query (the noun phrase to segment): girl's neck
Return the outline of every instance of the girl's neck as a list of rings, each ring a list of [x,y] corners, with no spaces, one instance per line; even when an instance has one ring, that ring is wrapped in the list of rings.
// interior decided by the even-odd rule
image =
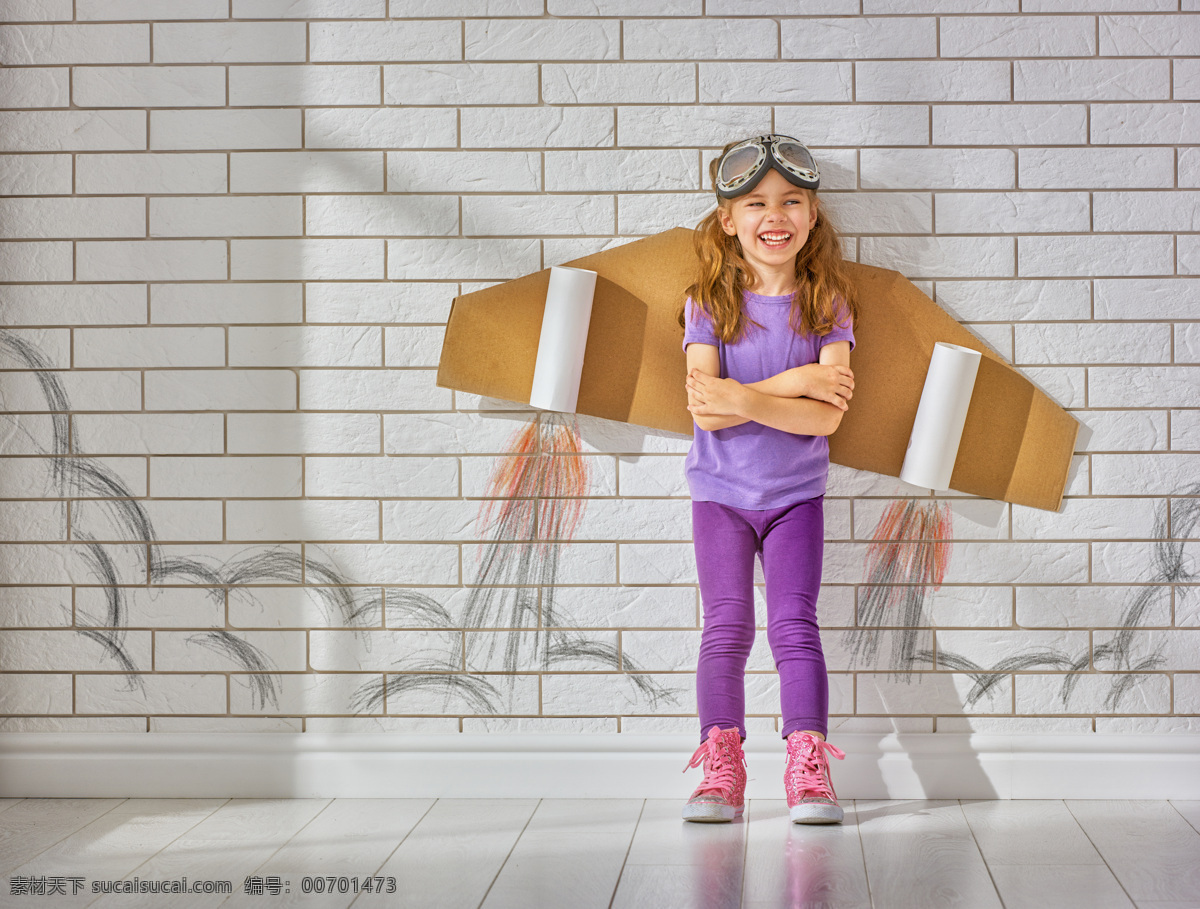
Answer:
[[[790,273],[780,272],[767,275],[756,274],[754,283],[747,288],[750,292],[763,296],[784,296],[793,294],[796,290],[794,271]]]

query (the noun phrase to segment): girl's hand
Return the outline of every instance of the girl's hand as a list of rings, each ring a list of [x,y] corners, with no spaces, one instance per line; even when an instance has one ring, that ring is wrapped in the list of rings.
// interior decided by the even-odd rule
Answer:
[[[688,410],[695,415],[706,416],[736,416],[740,414],[740,406],[744,393],[744,387],[735,380],[712,377],[694,369],[689,372],[686,382],[688,397]]]
[[[852,397],[854,386],[853,372],[847,366],[813,363],[788,371],[797,374],[796,381],[801,390],[798,395],[829,403],[844,411],[848,410],[848,402]]]

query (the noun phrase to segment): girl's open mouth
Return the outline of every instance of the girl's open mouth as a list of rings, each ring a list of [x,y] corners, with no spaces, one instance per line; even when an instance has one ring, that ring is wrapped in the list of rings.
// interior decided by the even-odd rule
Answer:
[[[759,235],[759,240],[766,246],[770,248],[782,248],[788,244],[792,238],[792,234],[787,232],[766,232]]]

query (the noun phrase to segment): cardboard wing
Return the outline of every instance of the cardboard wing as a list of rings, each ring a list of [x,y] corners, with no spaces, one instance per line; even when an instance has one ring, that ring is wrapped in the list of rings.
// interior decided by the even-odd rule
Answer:
[[[950,486],[958,491],[1049,510],[1059,509],[1080,424],[896,271],[852,263],[851,273],[858,290],[860,312],[851,364],[855,374],[855,394],[837,432],[829,440],[833,463],[898,477],[935,343],[944,341],[981,351],[983,355]],[[577,408],[578,413],[691,435],[694,426],[686,405],[686,362],[677,312],[696,268],[692,230],[678,228],[565,264],[598,272]],[[438,386],[524,403],[529,400],[549,276],[549,269],[455,298],[447,325],[437,379]]]

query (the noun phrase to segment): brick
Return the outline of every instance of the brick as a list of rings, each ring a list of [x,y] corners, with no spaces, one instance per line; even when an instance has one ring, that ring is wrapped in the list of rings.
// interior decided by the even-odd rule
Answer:
[[[231,21],[216,23],[154,23],[154,63],[241,63],[304,62],[306,55],[306,27],[304,22],[242,22]]]
[[[1178,0],[1023,0],[1022,7],[1023,12],[1030,13],[1055,12],[1081,12],[1092,13],[1118,11],[1175,11],[1178,7]]]
[[[1184,235],[1177,238],[1177,269],[1180,274],[1200,274],[1200,243],[1194,235]]]
[[[389,191],[410,193],[501,192],[525,192],[541,190],[541,155],[535,152],[473,152],[452,151],[432,156],[427,152],[389,152],[387,156],[387,179]],[[385,197],[382,202],[395,208],[395,197]],[[455,206],[455,225],[457,213]]]
[[[951,506],[951,531],[949,538],[957,542],[965,540],[993,540],[1008,539],[1008,506],[1001,506],[989,500],[976,500],[972,499],[952,500],[947,503]],[[846,539],[869,540],[874,539],[885,512],[894,502],[882,499],[864,499],[855,502],[853,533],[847,534]]]
[[[67,670],[112,670],[120,667],[119,661],[109,655],[103,644],[73,630],[17,630],[0,632],[0,637],[6,656],[5,671],[37,670],[42,671]],[[128,631],[123,635],[122,648],[135,665],[148,667],[150,662],[150,633]]]
[[[392,367],[438,367],[445,330],[443,326],[411,326],[385,329],[385,365]]]
[[[1200,286],[1193,278],[1181,278],[1139,279],[1112,279],[1095,281],[1095,319],[1145,321],[1147,313],[1153,313],[1156,318],[1186,320],[1194,317],[1195,311],[1194,294]]]
[[[384,66],[384,103],[450,106],[524,104],[537,104],[539,82],[537,65],[530,63],[449,63],[397,64]],[[464,124],[464,145],[467,131]]]
[[[1116,103],[1091,105],[1091,144],[1135,145],[1140,144],[1186,145],[1200,143],[1200,104],[1180,103],[1176,102],[1162,103]],[[1180,82],[1183,65],[1192,61],[1175,61],[1175,98],[1200,97],[1200,84],[1192,94],[1183,90]]]
[[[40,628],[69,626],[72,622],[72,587],[18,587],[8,586],[0,589],[0,627],[7,628],[34,627]]]
[[[692,103],[697,100],[696,65],[690,62],[667,63],[647,62],[614,62],[610,63],[544,63],[541,68],[541,92],[543,102],[551,104]]]
[[[1048,101],[1167,100],[1170,90],[1169,61],[1157,59],[1133,60],[1018,60],[1014,62],[1013,98],[1018,101]]]
[[[378,279],[384,276],[384,241],[379,239],[243,239],[230,241],[230,276],[236,280],[264,280]]]
[[[999,277],[1012,275],[1014,264],[1013,244],[1010,238],[994,237],[967,238],[949,237],[914,238],[865,237],[860,240],[860,255],[863,262],[885,262],[911,279],[921,278],[964,277]]]
[[[1014,187],[1015,157],[1011,151],[1004,149],[957,149],[953,150],[931,149],[863,149],[860,154],[862,165],[861,183],[863,189],[912,189],[921,190],[935,188],[966,189],[1010,189]]]
[[[1088,410],[1072,413],[1083,425],[1077,443],[1077,450],[1089,452],[1138,451],[1164,450],[1168,447],[1167,414],[1156,411],[1110,411]]]
[[[383,18],[386,13],[386,0],[306,0],[303,5],[290,0],[235,0],[233,13],[236,18],[257,19],[374,19]],[[403,16],[412,17],[415,13],[407,7]],[[454,12],[445,9],[444,16],[454,16]]]
[[[461,25],[452,21],[417,22],[411,21],[373,21],[363,22],[343,21],[339,22],[314,22],[309,27],[310,59],[315,62],[334,62],[353,61],[390,63],[396,61],[463,60]]]
[[[657,706],[652,705],[647,697],[629,677],[615,674],[546,673],[541,676],[542,714],[548,716],[581,714],[592,715],[598,702],[625,711],[646,714],[662,713],[695,715],[695,673],[649,673],[639,676],[645,683],[669,692],[674,700],[658,699]],[[690,719],[687,724],[694,729],[696,720]],[[747,698],[747,709],[751,709],[751,701]],[[656,720],[659,729],[662,721]]]
[[[150,469],[151,495],[193,498],[246,498],[299,496],[301,488],[301,462],[297,457],[163,457],[152,458]]]
[[[337,570],[357,583],[376,584],[413,584],[456,585],[462,583],[459,567],[459,547],[454,545],[370,543],[328,543],[317,547],[307,547],[310,559],[315,553],[324,558]]]
[[[147,149],[146,114],[139,111],[0,111],[0,151],[39,152],[77,152],[140,150]]]
[[[864,145],[929,145],[929,107],[911,104],[821,104],[805,104],[801,107],[775,107],[775,127],[787,136],[806,137],[819,137],[822,147],[845,146],[856,149]]]
[[[352,500],[318,500],[307,498],[299,501],[249,501],[229,502],[226,506],[226,537],[232,540],[273,541],[380,540],[379,506],[376,502]]]
[[[5,732],[40,732],[61,733],[96,732],[145,733],[147,718],[139,717],[14,717],[0,720],[0,724]]]
[[[154,669],[160,672],[211,672],[244,670],[248,668],[241,659],[236,658],[221,638],[209,632],[183,631],[157,631],[155,635]],[[255,656],[266,661],[269,670],[290,671],[302,671],[306,669],[307,644],[305,631],[244,631],[236,633],[236,638],[258,651]]]
[[[1190,323],[1190,324],[1175,326],[1175,363],[1200,363],[1200,323]]]
[[[83,326],[90,325],[144,323],[146,319],[145,287],[133,284],[61,285],[8,285],[0,288],[0,326],[41,325]]]
[[[330,235],[358,235],[443,236],[457,234],[459,230],[458,200],[441,196],[406,195],[402,196],[329,196],[307,196],[305,209],[307,221],[305,233],[309,236]]]
[[[1017,246],[1018,274],[1024,277],[1044,277],[1143,275],[1170,274],[1173,269],[1172,243],[1170,236],[1140,235],[1104,236],[1099,235],[1041,236],[1020,237]]]
[[[682,107],[653,105],[617,107],[617,132],[621,146],[652,147],[706,147],[719,149],[729,142],[749,135],[771,132],[771,108],[764,106],[708,105]]]
[[[1083,713],[1159,714],[1168,712],[1170,703],[1169,678],[1164,675],[1138,676],[1137,684],[1124,687],[1124,693],[1115,704],[1110,699],[1121,684],[1121,675],[1112,673],[1087,673],[1074,677],[1058,674],[1017,675],[1015,695],[1017,712],[1030,714]],[[1064,704],[1063,688],[1069,677],[1072,683],[1071,693]]]
[[[514,436],[523,431],[530,419],[528,414],[489,413],[485,414],[459,413],[434,413],[430,414],[386,414],[384,421],[384,449],[389,454],[459,455],[476,454],[501,454],[511,450]]]
[[[4,330],[5,352],[2,365],[7,369],[21,369],[33,366],[41,368],[69,368],[71,360],[70,332],[62,328],[30,329],[13,328]]]
[[[70,194],[72,185],[71,156],[51,154],[33,156],[19,154],[15,155],[0,155],[0,192],[6,196],[32,194]]]
[[[1200,100],[1200,63],[1190,59],[1174,60],[1173,69],[1173,98],[1183,100]],[[1194,115],[1191,115],[1190,120],[1194,123]]]
[[[116,24],[112,25],[70,24],[38,25],[0,25],[0,58],[9,66],[88,64],[150,63],[150,27],[146,24]]]
[[[1087,142],[1087,108],[1083,105],[1039,104],[983,105],[933,105],[933,145],[1077,145]]]
[[[4,103],[7,108],[37,108],[66,107],[69,103],[69,72],[66,68],[56,67],[8,69],[6,73],[6,81]]]
[[[72,12],[73,0],[10,0],[0,12],[0,21],[46,21],[55,20],[66,21],[72,19]]]
[[[435,387],[436,374],[434,370],[410,370],[398,371],[381,369],[361,370],[312,369],[300,371],[300,407],[305,410],[392,411],[417,410],[446,410],[450,405],[449,390]]]
[[[1027,189],[1106,188],[1140,188],[1173,186],[1174,180],[1174,157],[1171,148],[1117,148],[1067,149],[1051,148],[1047,149],[1021,149],[1018,153],[1018,173],[1020,186]]]
[[[1093,564],[1092,579],[1094,583],[1115,583],[1130,584],[1159,583],[1172,579],[1168,576],[1175,571],[1172,566],[1180,565],[1190,577],[1190,566],[1195,564],[1195,558],[1200,552],[1200,547],[1193,542],[1169,544],[1163,541],[1150,542],[1098,542],[1093,544]],[[1195,618],[1189,620],[1194,624]]]
[[[1084,193],[1005,192],[1001,193],[937,193],[934,197],[938,232],[951,234],[1024,233],[1087,231],[1092,227],[1088,194]]]
[[[593,0],[546,0],[546,12],[552,16],[636,16],[645,12],[644,0],[609,0],[602,8]],[[653,11],[656,16],[697,16],[703,14],[703,0],[660,0]]]
[[[1179,493],[1190,485],[1200,469],[1200,454],[1176,453],[1141,453],[1137,454],[1098,454],[1092,456],[1093,488],[1095,493],[1101,495],[1169,495]],[[1143,536],[1152,536],[1152,528],[1147,521]]]
[[[301,733],[303,721],[299,718],[216,717],[150,717],[148,730],[152,733],[174,733],[213,734],[242,733]]]
[[[1177,450],[1200,450],[1200,412],[1192,411],[1172,411],[1171,416],[1171,431],[1170,448]]]
[[[623,50],[625,59],[774,59],[778,54],[779,27],[775,22],[764,19],[646,19],[634,18],[623,22]]]
[[[706,0],[705,10],[708,15],[749,15],[772,16],[791,16],[797,13],[796,6],[788,0]],[[804,4],[803,13],[807,15],[856,15],[859,11],[857,0],[810,0]]]
[[[505,280],[540,269],[539,245],[537,239],[471,239],[423,240],[387,240],[388,278],[403,280]]]
[[[465,108],[461,111],[461,143],[464,148],[515,148],[610,147],[614,145],[613,116],[610,108],[557,107]]]
[[[1175,190],[1160,192],[1098,192],[1093,195],[1095,231],[1166,231],[1187,232],[1200,230],[1200,215],[1196,212],[1200,203],[1200,192],[1188,192]]]
[[[696,566],[692,543],[625,543],[618,546],[620,553],[620,583],[625,585],[658,584],[696,584]]]
[[[112,368],[225,366],[225,331],[220,328],[191,328],[135,327],[77,329],[75,333],[74,364],[77,368]]]
[[[141,408],[141,376],[137,373],[100,371],[83,373],[47,371],[41,378],[33,374],[13,372],[4,374],[4,408],[7,413],[38,412],[137,410]],[[65,403],[47,396],[42,379],[53,379],[65,394]]]
[[[1016,360],[1017,365],[1029,363],[1064,365],[1073,364],[1168,363],[1171,356],[1171,339],[1170,326],[1166,324],[1150,324],[1141,326],[1133,333],[1126,325],[1086,324],[1029,324],[1015,326]]]
[[[616,215],[614,198],[606,195],[589,194],[585,195],[469,196],[462,199],[463,232],[472,236],[607,234],[613,230]]]
[[[167,154],[146,153],[142,154],[80,154],[75,157],[75,191],[79,194],[225,193],[227,185],[226,155],[210,153],[189,153]]]
[[[303,309],[300,284],[270,283],[241,284],[224,282],[208,284],[199,283],[155,285],[151,287],[150,321],[157,324],[191,324],[292,323],[301,321]]]
[[[757,63],[740,61],[735,63],[703,62],[699,63],[699,99],[701,103],[727,102],[742,103],[792,103],[814,101],[852,101],[853,67],[849,62],[781,62]]]
[[[304,151],[300,152],[255,152],[231,155],[230,191],[236,193],[272,193],[379,192],[383,190],[381,155],[377,152]]]
[[[115,66],[93,67],[77,66],[72,68],[72,83],[71,100],[75,106],[102,108],[218,107],[226,104],[225,73],[221,67],[173,66]]]
[[[127,414],[72,415],[72,440],[77,451],[95,454],[218,454],[224,451],[224,418],[219,414]]]
[[[375,453],[380,449],[380,420],[374,414],[300,414],[267,413],[263,414],[228,414],[228,452],[235,454],[262,453],[326,454],[341,453]]]
[[[543,423],[542,443],[546,451],[578,450],[584,453],[686,453],[691,446],[691,437],[678,434],[579,414],[575,416],[579,430],[577,442],[573,433],[569,436],[554,431],[555,423]]]
[[[1154,57],[1195,56],[1200,55],[1200,34],[1196,30],[1194,17],[1186,14],[1179,15],[1123,16],[1108,15],[1099,17],[1100,56]]]
[[[226,242],[222,240],[102,240],[76,242],[76,278],[87,281],[176,281],[221,279],[227,276]]]
[[[292,410],[297,407],[296,373],[285,370],[249,369],[190,370],[179,369],[148,372],[145,379],[146,410],[208,410],[223,411],[246,410]]]
[[[156,150],[182,150],[194,152],[203,149],[237,150],[248,149],[298,149],[301,145],[301,112],[296,109],[227,109],[223,110],[150,111],[150,122],[153,139],[151,147]],[[146,117],[136,112],[128,112],[129,116],[136,116],[143,125]],[[290,183],[285,191],[301,191],[301,187]],[[255,191],[232,186],[234,192]],[[135,147],[147,148],[143,141]],[[232,159],[236,164],[241,156],[236,156]]]
[[[926,591],[923,607],[931,625],[938,628],[959,627],[1009,627],[1012,623],[1012,589],[1007,587],[968,585],[959,586],[945,585],[935,591]],[[854,624],[852,616],[847,619],[846,625]],[[864,592],[860,589],[860,602]]]
[[[204,500],[156,500],[143,503],[154,536],[159,542],[220,541],[223,536],[223,510],[221,502]],[[88,514],[82,514],[80,506],[74,506],[72,512],[73,523],[78,527],[85,518],[88,522],[82,525],[89,534],[100,539],[107,534],[115,543],[135,534],[115,528],[105,534],[97,533],[95,529],[101,522],[101,504],[82,503],[88,505]]]
[[[455,286],[422,283],[404,284],[393,282],[353,283],[324,282],[307,286],[305,298],[305,314],[307,323],[446,323],[455,293]],[[280,319],[277,321],[300,321],[297,319]]]
[[[855,99],[865,101],[972,101],[979,102],[1011,100],[1010,65],[1007,61],[862,61],[855,64]]]
[[[1013,512],[1013,538],[1039,540],[1070,539],[1088,540],[1111,539],[1131,539],[1144,537],[1153,525],[1156,510],[1161,504],[1157,499],[1066,499],[1060,512],[1052,512],[1015,505]]]
[[[554,59],[613,60],[620,58],[621,42],[621,22],[615,19],[595,20],[580,19],[564,20],[533,19],[524,21],[517,19],[488,19],[484,20],[468,20],[465,24],[465,60],[526,60],[541,61],[547,56],[546,49],[552,46]]]
[[[232,675],[229,679],[230,709],[233,713],[263,715],[307,715],[315,713],[345,713],[355,709],[355,696],[362,688],[380,679],[379,674],[327,674],[306,672],[281,675],[275,688],[276,701],[263,701],[248,675]],[[367,714],[381,713],[381,706],[362,711]]]
[[[229,11],[223,0],[149,0],[76,0],[75,4],[77,20],[141,20],[150,21],[180,19],[222,19],[228,17]]]
[[[876,713],[889,716],[909,714],[927,715],[934,712],[940,715],[1007,714],[1012,712],[1012,682],[1010,676],[1004,676],[973,703],[967,704],[967,698],[976,684],[975,677],[962,673],[938,672],[914,674],[912,682],[890,674],[860,672],[856,676],[855,712],[862,714]]]
[[[475,542],[487,535],[487,528],[477,527],[477,520],[481,515],[481,503],[458,500],[453,501],[437,500],[408,500],[385,502],[383,506],[383,539],[392,542],[453,541],[464,542]]]
[[[948,17],[941,20],[940,52],[943,57],[1091,57],[1096,55],[1095,19],[1078,16],[1015,16],[993,17],[972,16],[968,17]]]
[[[173,196],[149,199],[149,235],[158,237],[247,236],[298,236],[304,232],[301,197],[196,197]]]
[[[507,486],[502,485],[498,491],[493,491],[492,480],[501,462],[507,462],[508,458],[466,457],[461,459],[462,467],[462,495],[473,498],[480,497],[507,497]],[[588,477],[587,495],[592,496],[611,496],[615,494],[615,459],[607,456],[588,456],[585,467]]]
[[[547,645],[547,638],[544,632],[483,631],[466,633],[466,671],[494,672],[503,671],[512,664],[516,671],[528,671],[546,667],[545,649]],[[573,658],[568,656],[566,648],[553,659],[551,665],[555,671],[570,672],[599,672],[612,671],[612,664],[591,654],[590,648],[609,648],[616,653],[618,632],[603,632],[591,631],[588,636],[584,651]]]
[[[288,64],[276,66],[229,66],[229,105],[238,107],[368,105],[378,105],[381,99],[380,71],[377,66]],[[222,100],[224,96],[224,80],[222,80]]]
[[[1144,587],[1089,585],[1060,585],[1049,587],[1016,587],[1017,623],[1022,626],[1096,629],[1108,627],[1123,627],[1132,609],[1139,608],[1139,623],[1144,626],[1166,625],[1170,624],[1170,589],[1166,587]]]
[[[137,675],[137,686],[130,687],[126,675],[93,674],[76,676],[76,712],[82,714],[138,713],[189,714],[222,714],[227,711],[226,676],[217,674],[168,674],[160,675],[144,673]]]
[[[933,18],[872,18],[855,16],[851,18],[822,19],[810,18],[781,20],[783,58],[853,60],[877,58],[916,58],[937,56],[937,20]]]
[[[1094,407],[1134,407],[1143,408],[1200,407],[1200,369],[1191,366],[1163,367],[1092,367],[1089,371],[1089,404]]]
[[[33,541],[58,541],[65,540],[67,536],[67,512],[62,502],[0,502],[0,540],[10,542]]]
[[[0,687],[0,710],[6,715],[72,713],[72,677],[67,674],[25,673],[6,673],[1,677],[5,684]]]
[[[308,582],[302,587],[244,587],[229,591],[229,625],[236,628],[289,628],[302,629],[353,626],[365,627],[382,625],[383,588],[353,588],[316,586],[324,578],[309,565],[306,572]]]
[[[553,617],[557,626],[572,628],[693,627],[696,623],[697,607],[696,591],[691,588],[641,587],[620,587],[554,588]]]
[[[1174,676],[1174,709],[1176,713],[1200,713],[1200,673],[1181,673]]]
[[[304,111],[304,141],[307,148],[341,149],[346,147],[392,149],[455,146],[458,140],[458,113],[455,109],[413,108],[382,108],[373,106],[368,108],[348,108],[308,109]]]
[[[229,361],[231,366],[378,366],[382,364],[382,330],[376,327],[311,327],[291,326],[251,327],[229,328]]]
[[[80,479],[88,482],[82,495],[91,498],[123,498],[144,496],[146,492],[146,458],[102,458],[81,458],[73,464],[85,474]],[[54,462],[47,458],[4,458],[3,465],[5,472],[0,478],[0,497],[14,499],[78,497],[80,492],[54,473]],[[93,483],[87,472],[98,474],[99,480]]]

